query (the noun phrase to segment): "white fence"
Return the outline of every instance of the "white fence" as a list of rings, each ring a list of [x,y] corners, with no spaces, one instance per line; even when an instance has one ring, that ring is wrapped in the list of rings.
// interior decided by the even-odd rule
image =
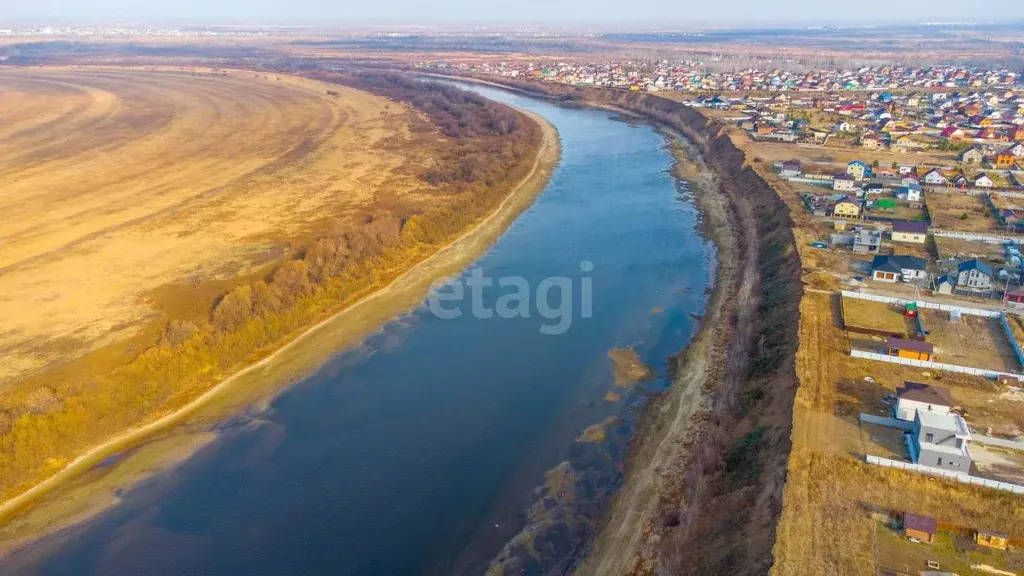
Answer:
[[[1006,491],[1016,494],[1024,495],[1024,486],[972,476],[960,472],[956,472],[887,459],[868,455],[865,460],[870,464],[920,473],[954,480],[962,483],[981,486],[998,490]]]
[[[1002,244],[1006,241],[1019,241],[1024,239],[1020,236],[982,234],[932,229],[933,236],[951,238],[977,242],[982,242],[992,244]]]
[[[955,372],[994,378],[1002,377],[1015,379],[1019,381],[1024,381],[1024,375],[1013,373],[1003,372],[935,362],[918,360],[853,349],[850,353],[852,357],[899,364],[909,366]]]
[[[946,311],[957,311],[963,314],[971,315],[989,318],[997,318],[1003,315],[1002,311],[966,307],[912,299],[897,298],[878,295],[867,293],[843,290],[841,293],[844,298],[850,298],[866,300],[891,304],[904,305],[909,302],[915,302],[918,307],[922,308]]]

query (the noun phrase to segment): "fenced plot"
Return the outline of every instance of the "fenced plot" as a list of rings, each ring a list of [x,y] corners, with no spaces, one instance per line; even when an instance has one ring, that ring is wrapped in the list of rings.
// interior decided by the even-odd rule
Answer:
[[[842,311],[845,328],[851,333],[871,335],[880,337],[889,336],[896,336],[904,338],[914,335],[917,331],[916,322],[904,315],[904,305],[881,302],[864,299],[847,297],[843,295],[842,300]]]
[[[933,227],[942,230],[952,230],[964,232],[976,232],[985,233],[1003,231],[998,222],[984,196],[974,196],[952,193],[932,193],[927,195],[926,203]]]
[[[1017,372],[1021,369],[1016,355],[998,318],[989,318],[971,315],[961,315],[959,320],[953,322],[949,312],[923,308],[919,312],[927,334],[926,339],[935,346],[935,361],[993,370],[1000,372]]]

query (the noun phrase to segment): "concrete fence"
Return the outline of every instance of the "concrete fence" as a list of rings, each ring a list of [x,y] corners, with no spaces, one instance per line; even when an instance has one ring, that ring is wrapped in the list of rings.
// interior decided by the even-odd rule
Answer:
[[[932,229],[933,236],[965,240],[969,241],[993,244],[1002,244],[1006,241],[1021,241],[1021,236],[983,234],[953,231],[936,229]]]
[[[992,378],[1004,377],[1024,381],[1024,375],[970,367],[929,361],[918,360],[853,349],[850,353],[852,357],[898,364],[915,367],[969,374]]]
[[[956,472],[872,456],[868,455],[865,460],[870,464],[888,468],[899,469],[953,480],[967,484],[981,486],[993,489],[1024,495],[1024,486],[972,476],[961,472]]]
[[[909,302],[915,302],[919,308],[931,309],[945,311],[957,311],[963,314],[971,315],[989,318],[997,318],[1003,315],[1002,311],[959,306],[919,300],[890,297],[866,293],[843,290],[841,293],[844,298],[849,298],[866,300],[891,304],[904,305]]]
[[[972,434],[972,440],[983,444],[1014,450],[1019,450],[1024,451],[1024,442],[1020,442],[976,434]]]
[[[905,430],[910,430],[914,427],[914,423],[889,417],[878,416],[865,413],[861,413],[859,416],[860,421]]]

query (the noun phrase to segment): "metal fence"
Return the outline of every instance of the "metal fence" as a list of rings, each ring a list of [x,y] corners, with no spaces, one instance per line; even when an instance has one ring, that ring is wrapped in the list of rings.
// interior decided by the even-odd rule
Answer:
[[[989,318],[996,318],[1000,317],[1004,314],[998,310],[980,309],[926,301],[910,299],[890,297],[866,293],[843,290],[841,293],[844,298],[850,298],[866,300],[891,304],[904,305],[909,302],[915,302],[918,307],[922,308],[946,311],[956,311],[965,314]]]
[[[1000,315],[1000,321],[1006,337],[1012,346],[1020,367],[1024,368],[1024,353],[1014,333],[1010,327],[1007,317],[1004,315]]]
[[[922,368],[927,368],[994,378],[1004,377],[1024,381],[1024,375],[1013,373],[996,371],[942,363],[911,359],[854,349],[850,351],[851,357],[867,359]]]
[[[865,460],[870,464],[877,465],[882,467],[898,469],[940,477],[972,485],[976,485],[1017,494],[1024,495],[1024,486],[972,476],[961,472],[956,472],[877,457],[868,455]]]

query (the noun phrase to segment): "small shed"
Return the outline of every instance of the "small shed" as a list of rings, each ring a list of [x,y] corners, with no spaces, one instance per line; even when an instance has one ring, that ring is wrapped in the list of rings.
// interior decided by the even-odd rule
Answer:
[[[1009,536],[1006,534],[980,530],[975,532],[975,540],[978,545],[999,550],[1006,550],[1009,543]]]
[[[903,528],[905,537],[909,537],[916,538],[925,542],[931,543],[937,531],[937,523],[936,519],[926,516],[910,513],[904,513]]]
[[[920,341],[901,339],[902,338],[888,337],[885,343],[886,355],[915,360],[929,361],[932,358],[934,347],[931,343]]]

